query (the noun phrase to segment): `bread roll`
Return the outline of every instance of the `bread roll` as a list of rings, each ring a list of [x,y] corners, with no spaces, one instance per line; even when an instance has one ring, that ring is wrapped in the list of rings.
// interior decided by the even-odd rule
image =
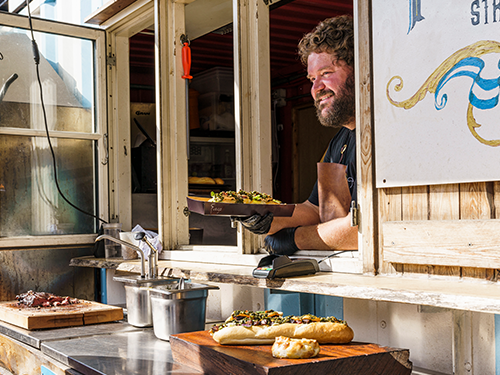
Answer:
[[[188,179],[188,183],[191,184],[209,184],[213,185],[216,184],[216,183],[213,178],[209,177],[189,177]]]
[[[312,358],[317,356],[320,351],[320,347],[317,340],[311,339],[296,339],[280,336],[276,338],[274,343],[272,347],[272,353],[273,357],[278,358],[299,359]]]

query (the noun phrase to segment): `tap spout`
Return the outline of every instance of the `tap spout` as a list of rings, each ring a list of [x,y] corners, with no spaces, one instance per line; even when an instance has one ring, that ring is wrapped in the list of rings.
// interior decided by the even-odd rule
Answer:
[[[150,242],[147,238],[146,234],[143,232],[138,232],[134,237],[136,240],[140,240],[144,242],[148,245],[151,250],[148,263],[149,267],[149,272],[153,274],[153,278],[158,276],[158,251]]]
[[[0,103],[2,102],[4,97],[7,92],[8,89],[13,82],[18,78],[18,74],[16,73],[14,73],[6,80],[4,84],[0,90]]]
[[[113,242],[117,243],[130,248],[136,251],[139,255],[141,259],[141,278],[145,278],[145,256],[143,250],[137,246],[134,245],[111,236],[106,234],[105,234],[98,236],[95,240],[95,242],[105,239],[109,240]],[[151,274],[147,276],[151,277]]]

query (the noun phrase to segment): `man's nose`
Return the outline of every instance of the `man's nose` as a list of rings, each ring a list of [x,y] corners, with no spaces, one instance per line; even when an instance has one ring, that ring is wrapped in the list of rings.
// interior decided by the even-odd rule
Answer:
[[[311,89],[311,93],[314,99],[316,98],[316,94],[321,91],[325,88],[324,84],[321,79],[317,79],[313,81]]]

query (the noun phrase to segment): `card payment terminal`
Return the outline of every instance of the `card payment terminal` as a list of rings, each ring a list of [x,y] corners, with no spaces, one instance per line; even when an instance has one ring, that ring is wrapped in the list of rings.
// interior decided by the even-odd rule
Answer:
[[[314,259],[303,259],[305,258],[292,259],[285,255],[272,254],[261,259],[257,267],[253,270],[252,275],[256,278],[268,278],[266,279],[282,278],[312,274],[313,274],[319,271],[319,267],[318,262]]]

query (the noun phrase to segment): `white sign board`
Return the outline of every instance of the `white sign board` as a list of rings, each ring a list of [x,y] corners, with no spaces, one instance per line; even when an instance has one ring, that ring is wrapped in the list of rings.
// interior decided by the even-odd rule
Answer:
[[[500,6],[492,0],[415,0],[397,1],[373,0],[373,36],[376,187],[406,186],[500,180],[500,106],[499,102],[500,58]]]

